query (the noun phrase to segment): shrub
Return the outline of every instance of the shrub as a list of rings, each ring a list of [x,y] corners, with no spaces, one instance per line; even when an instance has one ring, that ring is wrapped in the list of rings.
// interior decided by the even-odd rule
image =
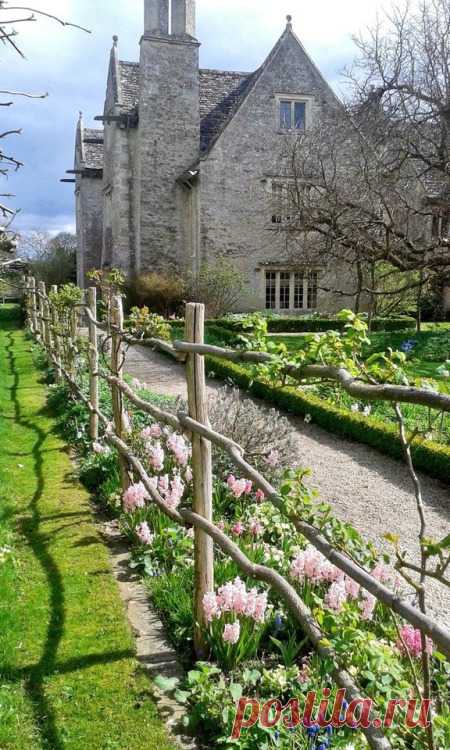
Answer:
[[[128,302],[130,306],[146,306],[155,312],[167,318],[174,314],[178,313],[183,303],[185,295],[185,283],[175,270],[173,273],[161,273],[157,272],[142,274],[138,275],[135,279],[129,282],[127,286],[127,292]]]
[[[328,318],[314,317],[266,317],[269,333],[311,332],[343,331],[345,327],[345,321]],[[374,319],[372,323],[372,331],[389,331],[412,330],[416,329],[416,321],[410,317],[398,317],[394,318],[382,318]],[[230,330],[238,332],[242,332],[242,319],[226,319],[214,321],[215,325]]]
[[[289,413],[303,416],[310,415],[314,423],[331,432],[347,439],[352,439],[368,445],[396,459],[402,459],[403,454],[397,427],[381,420],[358,413],[353,413],[325,402],[316,396],[299,391],[293,387],[275,387],[253,379],[248,370],[241,366],[209,355],[205,358],[208,375],[230,381],[236,385],[250,392],[255,396],[280,407]],[[432,441],[417,438],[412,445],[412,454],[415,467],[448,484],[450,483],[450,448]]]
[[[231,311],[238,303],[246,286],[246,283],[240,271],[235,268],[234,264],[223,257],[210,264],[204,262],[197,274],[190,274],[187,279],[187,298],[192,301],[206,304],[208,317],[220,317]]]
[[[133,307],[125,324],[127,329],[135,336],[147,338],[157,338],[165,340],[170,339],[170,327],[163,317],[155,313],[151,313],[148,307],[145,306],[141,308],[137,307]]]
[[[209,397],[209,415],[212,427],[216,430],[240,445],[244,449],[246,457],[258,468],[268,468],[265,458],[270,454],[277,456],[277,466],[281,468],[296,466],[298,459],[295,442],[289,421],[275,410],[257,404],[252,400],[242,396],[238,388],[224,387]],[[227,455],[215,448],[215,466],[232,471],[233,465]]]

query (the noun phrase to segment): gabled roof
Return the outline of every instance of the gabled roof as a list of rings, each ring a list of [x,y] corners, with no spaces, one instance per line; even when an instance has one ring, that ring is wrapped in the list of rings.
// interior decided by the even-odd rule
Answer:
[[[292,24],[288,22],[287,27],[261,67],[253,73],[205,69],[199,70],[200,124],[200,150],[203,155],[207,153],[250,93],[264,72],[274,59],[283,45],[289,38],[293,38],[299,46],[308,62],[315,73],[327,87],[337,103],[337,98],[315,64],[311,59],[298,38],[293,31]],[[139,103],[140,68],[139,63],[118,61],[120,94],[119,101],[125,113],[131,114],[136,113]]]
[[[83,147],[84,165],[86,169],[101,170],[103,169],[104,144],[104,131],[101,129],[83,128]]]
[[[209,146],[232,116],[251,83],[254,74],[230,71],[202,69],[199,71],[200,101],[201,134],[200,139],[202,152],[208,150]],[[138,108],[139,99],[140,67],[138,63],[119,61],[120,87],[120,103],[126,113],[132,114]]]
[[[201,143],[200,148],[202,153],[207,151],[212,143],[231,118],[251,86],[255,73],[249,73],[204,69],[199,71],[200,93]]]

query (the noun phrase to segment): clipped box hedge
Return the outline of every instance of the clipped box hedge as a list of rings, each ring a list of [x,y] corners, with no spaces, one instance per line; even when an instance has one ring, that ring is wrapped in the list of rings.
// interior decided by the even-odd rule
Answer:
[[[252,380],[250,373],[242,366],[216,357],[206,356],[207,374],[225,380],[231,380],[241,388],[248,391],[254,396],[277,406],[289,413],[300,416],[310,414],[314,423],[328,431],[347,439],[366,444],[395,459],[402,459],[403,455],[397,428],[392,424],[388,424],[374,417],[369,417],[334,406],[311,394],[306,394],[293,387],[275,387],[256,380]],[[450,485],[450,447],[422,439],[417,439],[412,446],[412,454],[415,467],[433,477]]]
[[[329,318],[319,318],[285,317],[273,318],[267,317],[268,331],[271,333],[291,333],[324,332],[332,330],[343,331],[347,322]],[[416,322],[414,318],[405,316],[404,317],[382,318],[375,318],[372,323],[372,332],[384,331],[389,332],[404,330],[408,331],[416,329]],[[241,320],[218,319],[220,320],[210,321],[211,325],[219,326],[224,329],[232,330],[238,333],[243,331]]]

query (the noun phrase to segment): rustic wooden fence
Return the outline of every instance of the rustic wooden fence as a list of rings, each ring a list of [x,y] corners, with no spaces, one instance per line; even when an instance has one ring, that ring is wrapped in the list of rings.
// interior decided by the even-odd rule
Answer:
[[[38,286],[33,278],[27,278],[24,285],[29,330],[43,347],[54,366],[57,379],[66,381],[74,393],[86,406],[91,414],[90,435],[93,441],[98,439],[100,425],[105,438],[117,451],[120,461],[122,487],[125,491],[131,481],[142,481],[153,503],[177,524],[194,528],[195,570],[194,605],[195,645],[198,656],[205,656],[203,596],[214,587],[214,544],[230,557],[247,576],[266,583],[282,598],[319,654],[333,663],[332,676],[339,687],[345,688],[350,699],[364,699],[360,688],[337,656],[313,615],[289,581],[270,567],[254,564],[234,542],[213,523],[211,445],[216,445],[226,452],[235,465],[284,514],[284,501],[269,481],[247,462],[240,446],[211,429],[208,418],[204,357],[209,354],[232,361],[266,362],[271,359],[269,354],[212,347],[204,343],[204,305],[187,304],[185,320],[185,341],[170,343],[156,339],[135,338],[124,329],[121,295],[115,295],[110,302],[111,319],[104,323],[97,321],[97,289],[91,288],[85,292],[85,300],[65,318],[65,330],[61,331],[60,312],[52,303],[42,282]],[[151,481],[140,460],[128,446],[124,405],[127,401],[157,420],[188,436],[192,442],[193,508],[169,509]],[[125,346],[136,344],[160,350],[185,364],[188,395],[188,413],[172,414],[143,400],[124,382]],[[333,546],[317,528],[292,512],[287,517],[295,528],[332,563],[378,600],[433,640],[442,653],[450,657],[450,631],[386,587],[344,553]],[[342,368],[308,365],[301,374],[292,369],[289,373],[293,377],[309,375],[329,378],[340,382],[347,391],[360,397],[419,403],[450,412],[450,398],[429,391],[394,385],[367,385],[352,378]],[[89,395],[79,386],[76,375],[77,343],[80,313],[84,313],[87,321],[89,349],[88,359]],[[376,750],[386,750],[392,746],[380,728],[372,726],[363,729],[370,747]],[[99,383],[102,378],[109,385],[113,409],[113,421],[108,419],[99,408]],[[109,372],[103,372],[99,366],[99,333],[109,339]]]

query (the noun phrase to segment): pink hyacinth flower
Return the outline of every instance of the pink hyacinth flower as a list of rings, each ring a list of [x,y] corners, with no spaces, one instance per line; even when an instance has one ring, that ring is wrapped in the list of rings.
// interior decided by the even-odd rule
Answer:
[[[224,628],[223,637],[224,642],[234,645],[238,643],[240,635],[240,625],[239,621],[234,622],[236,623],[230,624],[226,624]]]
[[[252,519],[249,524],[249,530],[252,535],[256,537],[261,535],[264,531],[264,527],[262,523],[256,519]]]
[[[123,495],[123,507],[126,512],[131,512],[139,508],[145,507],[145,501],[149,499],[149,496],[142,482],[130,486]]]
[[[153,543],[154,537],[150,530],[147,522],[143,522],[138,526],[136,528],[136,533],[138,537],[142,544],[146,545],[150,545]]]
[[[348,596],[352,599],[357,599],[359,595],[360,591],[360,586],[357,582],[347,576],[345,579],[345,588]]]
[[[164,461],[165,455],[160,443],[158,442],[155,446],[151,447],[149,451],[149,460],[152,467],[155,471],[162,471],[164,467]]]
[[[265,494],[262,490],[258,489],[255,494],[255,498],[257,503],[262,503],[265,499]]]
[[[368,592],[364,590],[363,594],[363,598],[360,603],[360,607],[362,612],[362,620],[372,620],[374,612],[377,602],[376,598]]]
[[[232,533],[236,536],[242,536],[245,532],[245,526],[239,521],[233,525],[231,529]]]
[[[216,594],[213,592],[207,592],[203,598],[203,609],[207,623],[211,623],[214,618],[219,618],[221,613]]]
[[[325,606],[337,612],[341,611],[344,605],[347,600],[347,594],[344,582],[336,582],[331,585],[328,591],[325,598]]]
[[[400,630],[401,638],[398,639],[397,646],[402,655],[406,655],[405,647],[412,657],[417,658],[421,657],[423,650],[422,645],[422,639],[420,630],[416,629],[411,625],[408,624],[403,626]],[[431,655],[433,651],[433,641],[428,637],[426,637],[426,653]]]

